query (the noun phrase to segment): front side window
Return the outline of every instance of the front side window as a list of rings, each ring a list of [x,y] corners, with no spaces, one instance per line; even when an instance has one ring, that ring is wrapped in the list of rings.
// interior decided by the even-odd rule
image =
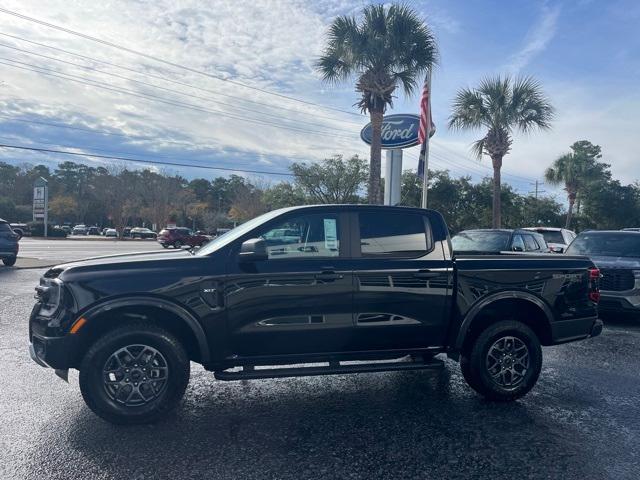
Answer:
[[[361,212],[359,218],[361,253],[363,257],[387,256],[406,257],[416,257],[424,254],[430,249],[425,227],[425,220],[422,215],[414,213],[390,212]]]
[[[265,241],[269,259],[312,258],[335,257],[339,256],[339,227],[338,216],[334,214],[308,214],[291,218],[280,222],[268,230],[259,235]]]
[[[533,236],[531,235],[526,235],[524,236],[526,248],[527,251],[536,251],[536,250],[540,249],[540,247]]]

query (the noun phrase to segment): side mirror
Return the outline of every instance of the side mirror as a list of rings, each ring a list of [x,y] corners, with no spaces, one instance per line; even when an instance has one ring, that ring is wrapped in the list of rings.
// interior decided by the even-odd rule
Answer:
[[[512,251],[518,252],[522,252],[524,251],[522,247],[515,245],[513,246],[512,247]]]
[[[242,243],[239,255],[239,260],[242,262],[250,262],[266,260],[268,259],[268,254],[265,241],[261,238],[256,238],[250,239]]]

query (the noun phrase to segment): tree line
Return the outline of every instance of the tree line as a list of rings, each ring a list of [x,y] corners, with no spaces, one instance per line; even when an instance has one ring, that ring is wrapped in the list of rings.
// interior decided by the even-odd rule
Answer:
[[[270,210],[295,205],[325,203],[368,203],[369,164],[364,158],[336,155],[321,162],[301,162],[290,165],[291,180],[277,183],[237,176],[187,179],[181,176],[149,170],[136,170],[95,167],[73,162],[62,162],[53,170],[43,165],[14,166],[0,161],[0,217],[13,222],[31,221],[33,183],[39,176],[49,181],[49,219],[54,224],[83,224],[104,227],[147,226],[159,229],[170,223],[211,231],[232,226]],[[578,231],[586,228],[613,229],[640,225],[640,185],[636,183],[625,185],[612,177],[609,164],[602,162],[601,147],[580,140],[572,145],[569,152],[559,157],[545,173],[547,181],[563,186],[567,194],[568,211],[562,202],[549,196],[519,193],[506,183],[501,187],[502,223],[505,228],[540,225],[549,226],[568,226]],[[441,211],[453,232],[471,228],[487,228],[492,226],[494,189],[493,179],[488,177],[474,183],[470,176],[454,177],[446,170],[429,171],[429,207]],[[422,181],[414,171],[405,171],[402,176],[401,205],[420,206]]]

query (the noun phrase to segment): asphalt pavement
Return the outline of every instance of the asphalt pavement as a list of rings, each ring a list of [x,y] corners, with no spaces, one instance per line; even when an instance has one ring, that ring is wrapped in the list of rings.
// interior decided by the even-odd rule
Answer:
[[[119,254],[123,253],[162,250],[160,244],[154,240],[129,239],[123,240],[114,240],[97,237],[58,239],[36,239],[28,237],[20,239],[18,260],[16,264],[19,268],[41,268],[46,266],[95,256]]]
[[[607,324],[601,337],[582,342],[545,348],[542,376],[533,391],[518,402],[503,404],[484,401],[466,386],[456,363],[448,360],[442,372],[397,372],[232,382],[218,381],[200,367],[192,364],[192,379],[181,407],[163,422],[148,426],[115,427],[99,419],[83,404],[77,382],[77,372],[71,372],[69,385],[31,361],[27,352],[28,316],[33,304],[33,289],[43,269],[0,268],[0,479],[418,479],[640,479],[640,318]]]

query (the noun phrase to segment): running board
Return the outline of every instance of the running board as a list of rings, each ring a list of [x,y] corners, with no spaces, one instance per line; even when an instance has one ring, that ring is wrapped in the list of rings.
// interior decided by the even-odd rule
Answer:
[[[327,366],[294,367],[280,368],[268,368],[256,370],[254,366],[244,366],[240,371],[215,371],[214,375],[216,379],[228,381],[233,380],[242,380],[293,377],[312,376],[355,373],[364,373],[409,370],[440,369],[444,368],[444,361],[437,359],[433,359],[428,362],[414,361],[405,361],[350,364],[344,365],[339,362],[328,362]]]

